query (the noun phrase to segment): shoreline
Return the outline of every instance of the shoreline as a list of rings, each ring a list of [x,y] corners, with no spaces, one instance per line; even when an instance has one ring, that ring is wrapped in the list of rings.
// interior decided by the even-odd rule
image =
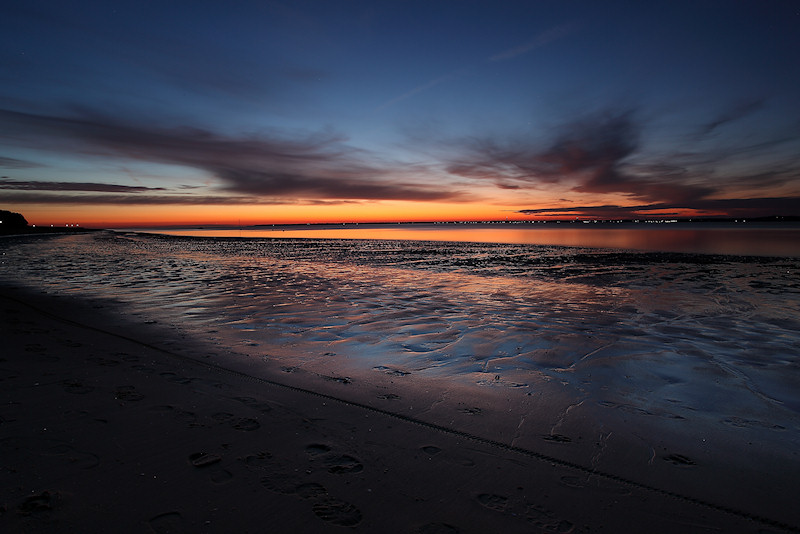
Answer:
[[[157,325],[134,324],[95,303],[0,286],[3,337],[8,348],[0,363],[3,402],[0,414],[0,466],[5,474],[0,501],[0,527],[7,531],[158,532],[258,532],[269,522],[272,531],[335,532],[345,527],[364,532],[529,532],[536,529],[559,532],[701,532],[716,531],[756,532],[763,526],[797,532],[797,513],[786,510],[785,517],[760,516],[758,502],[750,509],[693,497],[657,484],[644,484],[605,470],[597,470],[541,452],[408,416],[335,397],[337,383],[295,373],[276,380],[209,362],[208,354],[221,349],[183,338]],[[676,472],[690,473],[703,467],[684,464],[676,454]]]
[[[515,245],[550,246],[615,251],[743,256],[771,258],[800,258],[800,248],[797,244],[800,233],[800,223],[677,223],[673,224],[615,223],[583,224],[588,220],[580,223],[550,224],[504,224],[462,223],[371,225],[309,225],[235,228],[215,227],[184,229],[154,228],[140,228],[120,229],[115,231],[175,237],[196,237],[231,239],[269,239],[362,240],[469,243]]]

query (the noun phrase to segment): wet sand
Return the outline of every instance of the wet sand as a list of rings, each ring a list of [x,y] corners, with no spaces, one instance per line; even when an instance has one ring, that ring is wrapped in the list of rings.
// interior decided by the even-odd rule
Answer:
[[[625,453],[607,455],[601,469],[568,458],[592,458],[604,445],[595,439],[571,441],[571,455],[558,454],[560,433],[548,440],[521,444],[480,431],[480,423],[446,422],[393,410],[391,397],[338,400],[337,391],[352,384],[313,374],[294,373],[252,374],[218,364],[208,355],[221,351],[156,325],[137,324],[95,303],[2,286],[0,290],[0,327],[3,341],[0,376],[0,532],[405,532],[435,533],[458,532],[798,532],[798,513],[756,493],[741,502],[724,495],[695,495],[694,485],[712,484],[716,473],[679,454],[659,454],[659,470],[638,479],[626,463]],[[796,473],[796,462],[783,473],[789,479]],[[466,408],[461,414],[465,421],[477,421]],[[741,463],[741,458],[722,457],[720,462]],[[764,466],[766,473],[776,474],[775,466]],[[569,435],[580,435],[580,428],[571,428]]]

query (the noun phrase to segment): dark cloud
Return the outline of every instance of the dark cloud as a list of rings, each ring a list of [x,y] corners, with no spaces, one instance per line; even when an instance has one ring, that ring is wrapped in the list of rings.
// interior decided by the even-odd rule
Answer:
[[[36,168],[42,166],[36,163],[18,159],[5,157],[0,156],[0,168],[14,169]]]
[[[356,166],[348,166],[338,170],[327,170],[329,176],[325,179],[297,175],[279,171],[272,172],[238,168],[223,168],[214,170],[215,175],[223,179],[229,185],[225,188],[231,192],[248,193],[255,195],[262,195],[268,192],[272,196],[291,196],[309,198],[363,199],[382,200],[398,199],[423,201],[451,198],[450,192],[438,190],[429,190],[414,184],[370,182],[366,179],[355,180],[348,178],[354,176],[370,176],[373,170]]]
[[[97,183],[65,182],[29,181],[16,181],[3,177],[0,181],[0,189],[5,190],[65,191],[85,191],[119,193],[137,193],[147,191],[163,191],[165,188],[155,188],[139,186],[129,186]]]
[[[576,206],[569,201],[557,208],[522,210],[528,215],[582,215],[605,218],[635,218],[647,216],[686,213],[727,214],[734,217],[749,217],[799,213],[796,198],[800,181],[800,169],[795,150],[790,150],[799,139],[795,132],[783,132],[766,139],[749,139],[737,146],[729,144],[705,148],[702,153],[689,151],[658,155],[648,151],[641,143],[646,125],[634,109],[591,114],[553,129],[549,139],[529,141],[523,139],[475,138],[456,144],[456,156],[450,155],[447,170],[454,175],[494,182],[498,188],[549,189],[554,185],[580,194],[616,194],[626,196],[632,205]],[[732,107],[705,125],[706,134],[757,111],[762,105],[762,100],[751,100]],[[754,169],[743,163],[742,154],[759,163]],[[787,192],[787,199],[774,197],[768,192],[781,191]],[[687,132],[687,139],[696,139],[693,133]]]
[[[638,146],[639,128],[633,118],[633,112],[628,111],[620,113],[609,113],[591,117],[566,126],[550,147],[538,155],[538,159],[546,164],[549,172],[559,176],[569,176],[579,174],[586,177],[574,189],[580,192],[628,192],[631,188],[632,177],[625,174],[621,168],[621,163],[635,151]]]
[[[396,167],[376,160],[369,154],[346,145],[345,139],[331,131],[291,138],[274,134],[263,134],[235,137],[193,127],[166,127],[136,124],[82,110],[71,117],[47,116],[0,110],[0,132],[18,142],[40,144],[43,138],[52,150],[119,157],[184,166],[201,170],[220,179],[223,192],[273,198],[316,198],[336,200],[348,199],[445,200],[458,200],[466,197],[460,191],[411,181],[399,183]]]
[[[530,186],[552,183],[561,183],[580,193],[620,193],[645,202],[678,202],[706,197],[715,192],[715,188],[696,184],[684,179],[685,169],[665,164],[635,167],[628,160],[638,152],[641,127],[633,110],[599,112],[556,129],[553,139],[548,143],[527,143],[520,141],[502,142],[492,139],[471,140],[462,151],[460,159],[450,164],[447,169],[450,173],[470,178],[494,180],[501,187],[509,187],[509,182],[525,183]]]
[[[599,218],[617,219],[622,218],[630,218],[639,215],[639,210],[646,210],[649,206],[632,206],[626,207],[614,205],[602,205],[598,206],[561,206],[553,208],[536,208],[519,210],[518,212],[526,215],[569,218],[580,216]]]
[[[289,205],[300,204],[300,201],[289,199],[261,199],[255,200],[250,196],[239,196],[184,194],[167,194],[159,195],[147,194],[89,193],[69,193],[65,192],[60,194],[35,192],[6,192],[0,191],[0,202],[11,204],[61,204],[84,205],[251,205],[255,204],[264,205]],[[301,204],[324,205],[333,205],[358,203],[353,201],[343,200],[304,200]]]
[[[626,218],[674,216],[685,213],[687,209],[696,210],[701,215],[717,215],[722,214],[732,217],[761,217],[785,214],[794,214],[798,212],[797,207],[800,203],[800,196],[789,197],[746,198],[728,199],[708,199],[676,204],[664,203],[657,203],[629,206],[611,205],[589,206],[564,206],[549,208],[535,208],[519,210],[518,213],[537,216],[580,216],[600,218]]]

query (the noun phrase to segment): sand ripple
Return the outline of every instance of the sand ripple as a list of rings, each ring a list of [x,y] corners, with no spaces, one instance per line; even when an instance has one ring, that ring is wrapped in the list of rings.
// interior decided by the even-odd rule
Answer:
[[[575,397],[587,396],[645,412],[681,417],[702,411],[724,420],[732,413],[750,413],[744,420],[769,420],[768,428],[793,426],[781,417],[795,417],[799,411],[800,281],[798,260],[678,254],[620,252],[547,246],[379,241],[182,238],[111,233],[4,240],[2,279],[47,290],[122,301],[130,315],[164,323],[246,353],[281,359],[286,367],[305,367],[320,375],[371,378],[377,369],[403,370],[395,376],[444,377],[467,384],[520,389],[553,380],[573,389]]]

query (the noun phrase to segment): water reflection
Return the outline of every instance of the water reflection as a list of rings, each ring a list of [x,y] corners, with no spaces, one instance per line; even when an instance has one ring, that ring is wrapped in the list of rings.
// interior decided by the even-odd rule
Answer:
[[[233,229],[181,229],[149,230],[169,235],[210,237],[348,239],[435,241],[550,245],[649,251],[792,257],[800,257],[800,226],[754,225],[672,225],[596,224],[588,225],[568,223],[558,225],[553,223],[546,225],[513,227],[473,225],[398,225],[394,226],[348,225],[337,227],[299,229],[295,226],[284,227]]]

